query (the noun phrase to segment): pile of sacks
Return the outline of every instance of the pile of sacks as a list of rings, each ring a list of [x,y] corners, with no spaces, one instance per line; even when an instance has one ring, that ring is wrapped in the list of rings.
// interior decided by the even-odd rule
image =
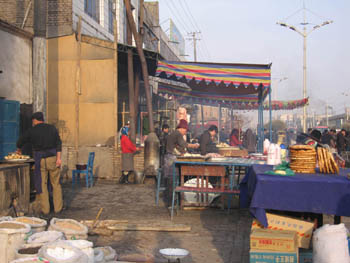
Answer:
[[[88,236],[88,228],[77,221],[70,219],[63,219],[53,218],[47,229],[47,222],[39,218],[29,217],[20,217],[16,218],[8,217],[2,217],[0,220],[0,262],[7,263],[31,263],[35,262],[60,263],[111,263],[116,262],[117,258],[116,251],[110,247],[93,247],[93,243],[86,240]]]

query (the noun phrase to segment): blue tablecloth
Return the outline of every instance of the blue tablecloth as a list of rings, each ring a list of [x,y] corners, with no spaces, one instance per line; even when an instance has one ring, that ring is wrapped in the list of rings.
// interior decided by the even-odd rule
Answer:
[[[350,171],[349,169],[340,169],[340,175],[319,173],[313,174],[302,174],[298,173],[294,176],[267,175],[265,172],[274,168],[269,165],[253,165],[249,170],[247,174],[240,184],[240,203],[241,207],[249,207],[252,214],[256,218],[266,227],[268,225],[266,217],[265,209],[270,209],[287,211],[308,212],[327,214],[342,216],[350,216],[350,181],[346,176]]]

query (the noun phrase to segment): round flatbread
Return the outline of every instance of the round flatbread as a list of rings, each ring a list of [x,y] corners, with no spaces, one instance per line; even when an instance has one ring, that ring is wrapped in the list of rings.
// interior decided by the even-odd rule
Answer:
[[[290,150],[290,154],[301,155],[303,155],[316,154],[316,153],[315,149],[314,151],[308,150]]]
[[[292,150],[314,150],[316,149],[312,146],[306,145],[292,145],[294,146],[290,146],[289,149]]]

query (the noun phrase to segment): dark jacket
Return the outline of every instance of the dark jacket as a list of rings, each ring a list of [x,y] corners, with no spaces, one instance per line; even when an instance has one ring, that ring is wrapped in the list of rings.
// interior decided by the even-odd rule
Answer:
[[[243,140],[243,145],[248,151],[249,152],[255,152],[256,150],[256,137],[254,133],[253,133],[251,129],[247,129],[247,130],[244,135]]]
[[[200,145],[200,149],[201,155],[205,155],[208,153],[218,153],[218,149],[215,144],[212,140],[210,135],[209,132],[210,131],[205,131],[201,136],[199,140]]]
[[[182,134],[177,130],[176,130],[167,136],[166,143],[166,153],[171,154],[175,154],[176,152],[176,150],[181,153],[185,153],[188,144],[187,143],[184,139]]]
[[[337,147],[338,153],[342,153],[341,152],[346,150],[346,139],[344,135],[340,132],[337,135]]]

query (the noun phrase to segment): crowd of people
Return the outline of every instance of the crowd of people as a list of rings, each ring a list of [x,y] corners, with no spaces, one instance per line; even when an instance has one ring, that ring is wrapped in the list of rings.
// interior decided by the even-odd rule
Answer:
[[[337,150],[338,154],[342,154],[342,152],[349,151],[350,151],[350,133],[344,129],[341,129],[337,134],[336,130],[332,129],[330,130],[325,130],[321,136],[321,142],[322,144],[326,144],[333,148]]]

